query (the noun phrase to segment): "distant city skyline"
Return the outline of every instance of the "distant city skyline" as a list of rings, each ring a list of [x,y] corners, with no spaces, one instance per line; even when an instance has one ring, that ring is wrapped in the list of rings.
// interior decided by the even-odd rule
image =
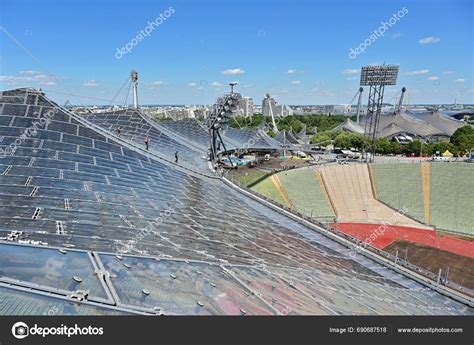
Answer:
[[[252,97],[255,105],[259,105],[267,92],[280,104],[297,105],[348,104],[358,90],[360,66],[377,63],[400,64],[400,73],[397,85],[386,88],[385,102],[393,103],[402,86],[407,87],[406,103],[421,104],[474,104],[473,3],[468,0],[442,1],[384,2],[368,0],[355,2],[329,1],[243,1],[233,2],[203,1],[138,1],[131,5],[121,1],[88,1],[61,3],[55,1],[5,0],[2,6],[0,38],[0,86],[2,90],[25,86],[41,88],[53,99],[60,103],[68,100],[73,104],[106,104],[116,96],[114,102],[124,103],[128,88],[126,81],[132,68],[139,72],[139,104],[212,104],[219,95],[229,90],[228,82],[239,81],[236,90],[244,96]],[[349,55],[358,47],[363,47],[363,51]],[[38,16],[38,6],[44,7],[42,14]],[[368,95],[364,92],[364,104]]]

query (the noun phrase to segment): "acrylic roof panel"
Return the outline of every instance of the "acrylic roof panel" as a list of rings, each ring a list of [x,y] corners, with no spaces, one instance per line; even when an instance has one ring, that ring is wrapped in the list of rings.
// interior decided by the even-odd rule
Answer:
[[[448,136],[450,136],[459,128],[460,128],[466,125],[462,122],[450,117],[446,116],[439,112],[422,112],[424,113],[410,114],[418,119],[428,122],[433,126],[440,130],[443,133]]]
[[[200,146],[207,151],[209,144],[209,134],[206,128],[202,125],[195,119],[184,119],[176,121],[165,120],[157,122],[158,125],[169,129],[182,137],[192,141],[195,144]]]
[[[178,152],[178,156],[180,163],[194,169],[205,171],[207,164],[202,158],[203,152],[196,149],[172,138],[165,133],[157,126],[143,115],[137,109],[125,109],[115,111],[86,115],[85,118],[89,121],[109,131],[118,135],[119,131],[121,138],[134,142],[145,148],[145,137],[149,138],[149,148],[162,157],[172,160],[175,160],[175,152]]]
[[[282,215],[244,196],[216,179],[188,172],[107,131],[101,130],[77,116],[58,107],[51,122],[22,142],[15,141],[27,128],[28,121],[16,121],[19,117],[30,118],[30,107],[38,108],[41,115],[56,106],[38,91],[24,89],[3,93],[0,99],[1,117],[9,117],[0,127],[4,136],[0,149],[7,154],[0,159],[0,241],[3,255],[0,279],[0,313],[43,313],[51,298],[61,305],[59,314],[118,312],[187,314],[366,313],[399,313],[398,303],[402,303],[409,292],[423,308],[414,313],[470,313],[464,307],[441,296],[421,289],[418,284],[362,257],[351,258],[347,249]],[[365,304],[362,300],[369,290],[372,298],[385,299],[387,289],[392,290],[393,309],[386,305],[378,311],[375,300]],[[318,283],[314,286],[306,283],[293,284],[297,291],[290,290],[292,281],[302,281],[309,276]],[[182,291],[176,296],[169,295],[169,281]],[[23,296],[36,306],[31,309],[23,309]],[[80,307],[66,307],[81,297]],[[349,284],[349,280],[356,281],[357,291]],[[116,258],[117,253],[122,255],[121,264]],[[121,274],[131,279],[117,279]],[[202,278],[196,275],[198,270],[203,272]],[[277,288],[272,292],[271,281]]]
[[[363,134],[364,132],[364,128],[360,126],[360,125],[348,118],[344,122],[333,129],[334,130],[344,130],[349,131],[355,133]]]
[[[228,150],[232,149],[243,148],[249,148],[259,150],[259,149],[266,150],[274,150],[278,148],[276,142],[271,138],[266,135],[262,130],[258,129],[238,129],[229,127],[228,129],[223,132],[223,139],[225,143]]]
[[[431,121],[437,117],[430,118],[432,117],[416,117],[408,113],[402,112],[396,112],[391,114],[381,115],[378,127],[377,137],[381,137],[388,136],[400,133],[400,132],[415,135],[420,137],[441,136],[449,136],[452,134],[450,129],[444,128],[446,127],[438,124],[445,121],[441,120]],[[360,127],[364,128],[367,117],[361,120]]]

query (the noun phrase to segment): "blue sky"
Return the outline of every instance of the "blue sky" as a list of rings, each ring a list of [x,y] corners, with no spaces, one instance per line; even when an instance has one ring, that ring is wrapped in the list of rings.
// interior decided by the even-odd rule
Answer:
[[[260,103],[265,93],[270,92],[279,102],[290,104],[321,104],[348,103],[358,90],[360,66],[377,63],[400,64],[399,84],[387,88],[385,101],[393,100],[403,85],[409,90],[407,100],[411,103],[452,103],[456,97],[458,103],[474,103],[473,4],[472,0],[426,1],[308,1],[249,1],[201,1],[197,0],[179,1],[105,1],[1,0],[0,11],[1,20],[0,43],[0,86],[2,90],[23,86],[33,86],[60,93],[48,93],[57,102],[68,100],[75,104],[101,104],[113,98],[134,67],[139,73],[140,103],[147,104],[210,104],[220,94],[228,89],[227,82],[239,81],[238,91]],[[357,47],[385,22],[400,11],[404,12],[391,26],[385,25],[385,35],[377,38],[352,60],[348,53]],[[117,48],[124,47],[161,14],[165,19],[127,53],[116,59]],[[115,100],[124,103],[127,91],[125,86]],[[64,95],[60,92],[69,92],[79,96]]]

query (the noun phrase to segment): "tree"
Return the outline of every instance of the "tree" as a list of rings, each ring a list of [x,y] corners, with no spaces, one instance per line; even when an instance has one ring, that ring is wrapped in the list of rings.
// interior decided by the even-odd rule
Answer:
[[[415,156],[419,156],[421,152],[422,143],[418,140],[414,140],[403,147],[403,150],[402,150],[405,154],[410,155],[414,154]]]
[[[392,140],[394,141],[390,142],[388,150],[388,153],[394,154],[398,154],[402,153],[402,147],[399,142],[395,141],[397,140]]]
[[[337,147],[345,149],[345,148],[349,149],[354,148],[359,150],[363,148],[366,143],[367,138],[363,135],[349,132],[341,132],[335,137],[334,142],[334,146]]]
[[[456,147],[459,154],[463,155],[469,151],[474,148],[474,129],[470,126],[465,126],[456,130],[453,134],[450,139],[450,143]]]
[[[351,138],[351,133],[349,132],[341,132],[334,140],[334,145],[335,147],[343,149],[350,148],[352,143]]]
[[[390,150],[390,144],[387,138],[381,138],[376,141],[376,143],[375,148],[376,152],[382,154],[386,154],[391,153]]]
[[[310,144],[317,144],[321,143],[322,146],[325,146],[329,144],[329,141],[333,138],[327,133],[321,133],[314,135],[311,139]]]

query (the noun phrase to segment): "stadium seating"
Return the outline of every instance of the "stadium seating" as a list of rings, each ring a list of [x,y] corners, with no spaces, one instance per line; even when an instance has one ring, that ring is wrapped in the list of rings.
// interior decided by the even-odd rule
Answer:
[[[384,205],[374,198],[372,191],[371,183],[367,165],[363,164],[355,164],[338,166],[340,165],[329,166],[321,168],[322,174],[328,189],[328,191],[337,213],[339,221],[377,223],[388,222],[399,225],[416,226],[420,224],[396,212],[392,209]]]
[[[474,200],[474,167],[466,163],[446,163],[440,162],[431,164],[431,182],[430,205],[431,222],[437,228],[466,234],[472,236],[474,235],[474,214],[473,210]]]
[[[264,196],[281,204],[282,205],[288,206],[280,192],[278,190],[270,177],[268,177],[252,187],[251,188],[251,189]]]
[[[292,203],[299,212],[317,218],[333,218],[335,215],[327,201],[316,177],[314,169],[309,168],[301,168],[303,169],[298,169],[280,172],[278,176],[286,192]]]
[[[430,163],[429,188],[429,205],[429,223],[438,229],[470,235],[474,235],[474,217],[470,209],[474,202],[474,169],[470,164],[450,162],[452,163],[437,162]],[[419,163],[394,164],[372,164],[378,197],[382,201],[396,209],[406,209],[409,216],[426,223],[422,171]]]
[[[401,210],[406,209],[408,215],[422,222],[426,222],[424,210],[422,180],[420,163],[409,163],[405,164],[372,164],[373,169],[376,189],[378,198],[395,209]]]

